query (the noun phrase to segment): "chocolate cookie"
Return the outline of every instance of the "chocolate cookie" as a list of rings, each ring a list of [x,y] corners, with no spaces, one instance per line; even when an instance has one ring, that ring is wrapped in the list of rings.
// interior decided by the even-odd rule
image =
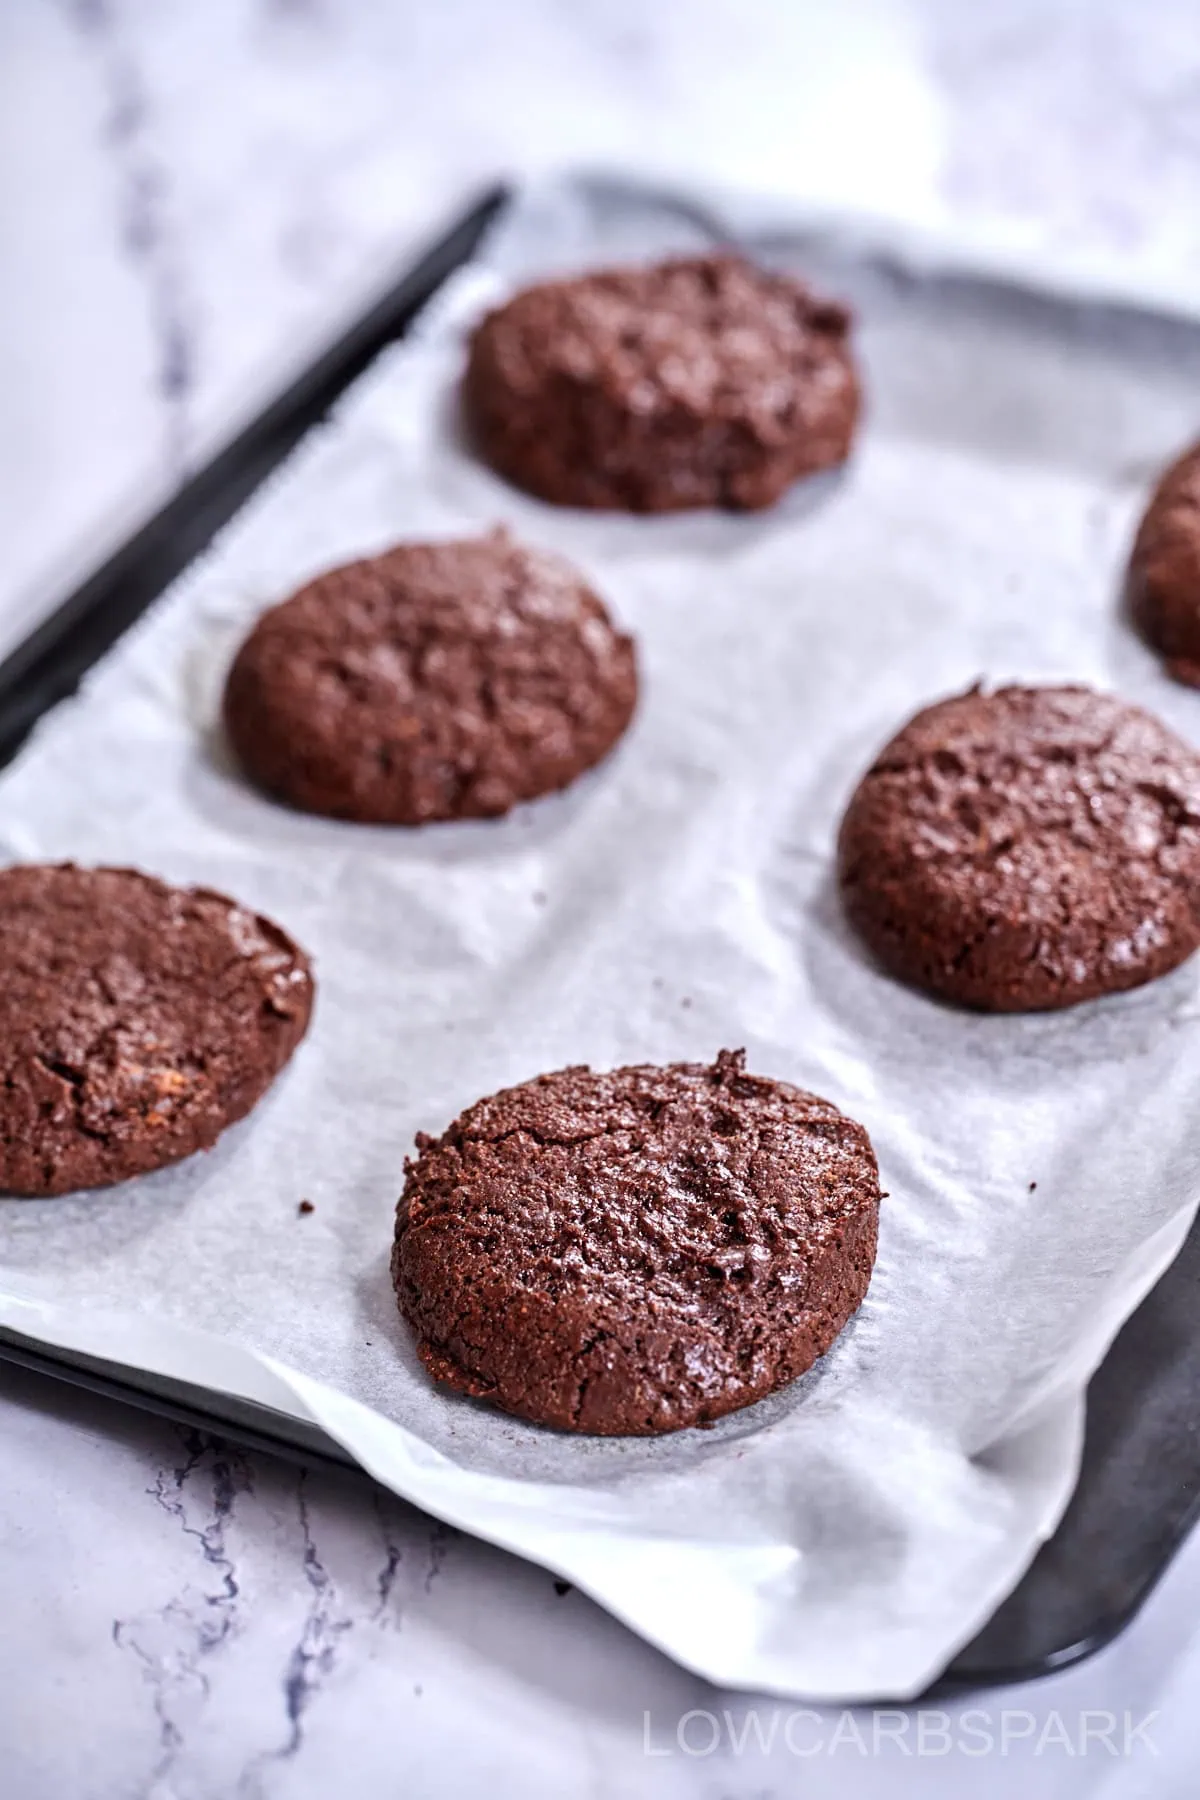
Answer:
[[[1126,596],[1135,625],[1147,643],[1163,657],[1168,671],[1177,681],[1200,687],[1200,446],[1193,447],[1163,474],[1141,522],[1130,561]]]
[[[0,1193],[42,1196],[110,1185],[209,1148],[226,1127],[249,1112],[287,1061],[308,1026],[314,987],[306,957],[275,924],[206,889],[178,889],[133,870],[31,865],[0,870]]]
[[[849,347],[850,314],[843,306],[815,297],[799,280],[760,269],[732,254],[714,254],[545,283],[525,290],[483,320],[472,337],[463,387],[465,416],[484,457],[510,481],[555,504],[650,513],[700,507],[755,509],[770,506],[797,479],[846,460],[859,411],[859,386]]]
[[[473,1105],[436,1141],[421,1134],[398,1210],[393,1272],[400,1308],[414,1329],[421,1358],[435,1377],[521,1417],[569,1430],[609,1435],[660,1433],[716,1419],[792,1381],[829,1348],[866,1294],[875,1255],[880,1194],[876,1161],[866,1132],[827,1102],[778,1081],[746,1075],[743,1053],[725,1051],[712,1065],[628,1066],[604,1075],[579,1066],[534,1079]]]
[[[844,816],[838,847],[839,880],[847,915],[885,968],[903,980],[964,1005],[997,1012],[1056,1008],[1141,985],[1178,965],[1200,944],[1200,756],[1152,716],[1113,697],[1076,686],[1033,688],[1013,686],[986,693],[977,688],[924,709],[886,746],[861,782]]]
[[[247,774],[267,792],[305,811],[356,821],[406,825],[504,814],[520,802],[563,788],[606,755],[625,731],[636,704],[637,676],[633,642],[616,630],[603,605],[578,572],[558,556],[527,549],[499,530],[468,541],[402,545],[382,555],[329,571],[263,617],[243,645],[228,676],[223,709],[228,736]]]

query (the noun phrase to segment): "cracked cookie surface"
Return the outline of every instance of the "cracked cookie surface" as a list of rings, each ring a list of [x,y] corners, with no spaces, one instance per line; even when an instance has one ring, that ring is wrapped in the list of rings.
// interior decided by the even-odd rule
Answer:
[[[0,1193],[39,1197],[110,1185],[211,1147],[224,1128],[249,1112],[288,1059],[308,1026],[314,987],[306,955],[272,922],[207,889],[178,889],[134,870],[28,865],[0,870]]]
[[[637,700],[634,643],[615,628],[601,600],[565,559],[522,546],[501,528],[476,539],[407,545],[327,572],[261,618],[239,651],[226,682],[224,722],[236,755],[255,785],[301,810],[358,822],[405,825],[502,815],[520,803],[563,788],[607,755],[628,726]]]
[[[1153,716],[1114,697],[1079,686],[1011,687],[988,693],[975,689],[922,710],[882,751],[850,800],[838,839],[838,876],[845,913],[880,962],[893,975],[950,1001],[985,1010],[1013,1011],[1057,1008],[1140,985],[1174,968],[1200,945],[1200,755]]]
[[[596,272],[527,288],[484,318],[473,335],[462,389],[465,416],[484,459],[513,483],[559,505],[653,513],[699,507],[758,509],[774,504],[795,480],[847,459],[860,406],[859,383],[849,345],[851,314],[786,274],[769,272],[729,253]]]
[[[880,1194],[876,1162],[867,1133],[828,1102],[778,1081],[748,1075],[741,1052],[722,1051],[713,1065],[632,1066],[601,1074],[578,1066],[537,1078],[470,1106],[438,1140],[420,1135],[397,1214],[393,1275],[400,1308],[414,1330],[421,1358],[436,1378],[524,1418],[568,1430],[608,1435],[659,1433],[713,1420],[793,1381],[827,1350],[866,1294],[875,1255]]]

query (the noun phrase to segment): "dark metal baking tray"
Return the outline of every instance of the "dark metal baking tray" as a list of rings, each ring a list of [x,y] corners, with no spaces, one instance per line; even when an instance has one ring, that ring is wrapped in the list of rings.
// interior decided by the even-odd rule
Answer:
[[[1134,1616],[1195,1521],[1200,1507],[1200,1228],[1197,1222],[1176,1261],[1125,1325],[1088,1388],[1085,1450],[1079,1483],[1062,1522],[1012,1594],[938,1682],[938,1691],[1032,1679],[1075,1663],[1109,1643]],[[177,576],[387,344],[400,337],[446,279],[468,259],[506,202],[506,191],[498,186],[483,195],[369,311],[0,664],[0,767],[12,758],[39,717],[75,689],[85,673]],[[348,1463],[345,1453],[322,1432],[262,1406],[165,1381],[99,1359],[51,1351],[32,1340],[0,1327],[0,1358],[266,1452],[304,1461]]]

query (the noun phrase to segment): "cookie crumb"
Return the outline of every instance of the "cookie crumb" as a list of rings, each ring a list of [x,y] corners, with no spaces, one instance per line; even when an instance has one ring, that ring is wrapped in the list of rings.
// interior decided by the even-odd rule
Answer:
[[[313,1203],[307,1199],[303,1199],[299,1202],[297,1210],[299,1215],[304,1216],[311,1214],[315,1211],[315,1207]]]
[[[1029,1184],[1029,1190],[1031,1193],[1035,1191],[1037,1187],[1037,1182],[1032,1180]]]
[[[553,1583],[555,1593],[560,1597],[564,1597],[572,1591],[573,1584],[568,1581],[559,1579],[555,1579]]]

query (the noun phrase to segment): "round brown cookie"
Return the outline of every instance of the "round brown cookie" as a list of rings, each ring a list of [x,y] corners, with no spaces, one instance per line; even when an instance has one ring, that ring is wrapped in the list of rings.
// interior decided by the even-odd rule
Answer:
[[[511,482],[557,504],[648,513],[699,507],[754,509],[770,506],[797,479],[846,460],[859,411],[860,389],[849,347],[850,314],[843,306],[817,298],[790,276],[766,272],[731,254],[716,254],[550,282],[524,290],[484,319],[473,334],[463,387],[466,417],[484,457]]]
[[[778,1081],[746,1075],[743,1053],[725,1051],[713,1065],[628,1066],[603,1075],[577,1066],[508,1089],[467,1109],[437,1141],[420,1134],[397,1215],[393,1273],[400,1308],[414,1329],[421,1358],[436,1378],[520,1416],[568,1430],[609,1435],[660,1433],[716,1419],[794,1380],[828,1349],[866,1294],[875,1255],[880,1195],[876,1161],[866,1132],[827,1102]]]
[[[1169,674],[1187,685],[1200,686],[1200,446],[1195,446],[1166,470],[1155,489],[1137,534],[1128,570],[1127,599],[1134,622],[1145,641],[1163,657]]]
[[[400,546],[380,556],[333,569],[263,616],[243,645],[228,676],[223,709],[228,736],[246,772],[261,788],[302,810],[354,821],[404,825],[505,814],[520,802],[563,788],[606,755],[625,731],[636,705],[637,675],[633,642],[616,630],[599,598],[565,559],[524,547],[500,529],[473,540]]]
[[[839,880],[847,915],[883,965],[897,977],[960,1004],[997,1012],[1056,1008],[1139,985],[1177,966],[1200,944],[1200,756],[1152,716],[1116,698],[1078,686],[1034,688],[1011,686],[987,693],[975,688],[922,710],[884,749],[857,788],[842,822],[838,850]]]
[[[0,1192],[36,1197],[105,1186],[168,1164],[212,1145],[225,1127],[248,1114],[292,1053],[308,1025],[314,989],[307,958],[276,925],[218,894],[202,889],[178,889],[133,870],[30,865],[0,870]]]

